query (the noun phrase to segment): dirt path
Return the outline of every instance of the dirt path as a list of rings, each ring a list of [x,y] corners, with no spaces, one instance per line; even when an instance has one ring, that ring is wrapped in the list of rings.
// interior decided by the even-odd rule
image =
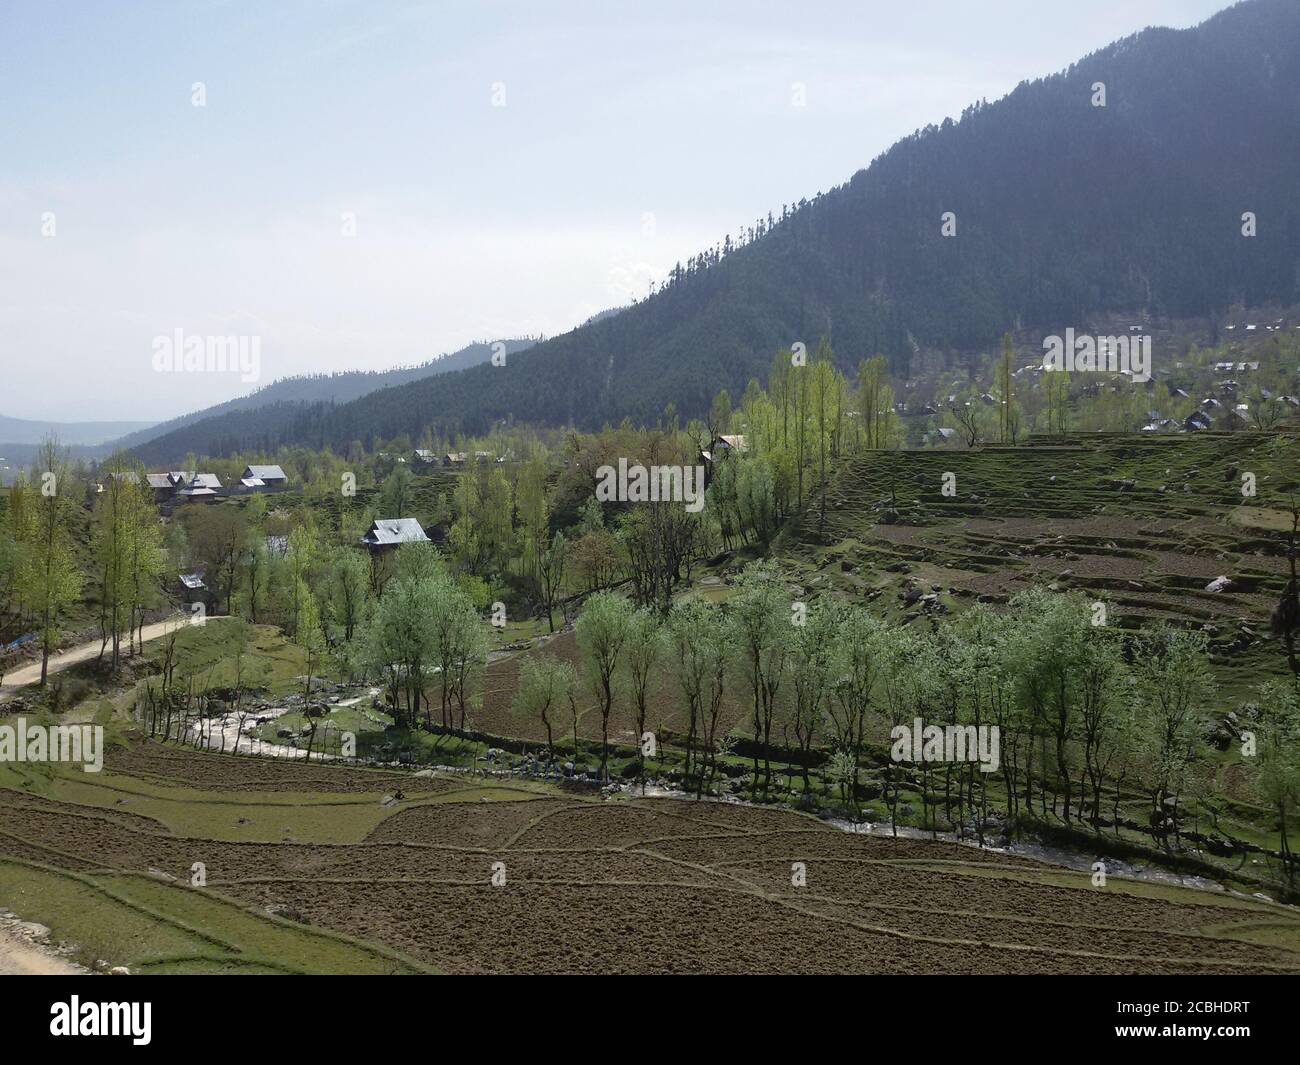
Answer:
[[[0,975],[70,975],[86,973],[85,969],[54,954],[48,949],[35,944],[7,928],[0,926]]]
[[[48,673],[55,673],[98,656],[101,645],[100,640],[93,640],[51,656],[48,666]],[[40,660],[6,673],[0,687],[0,701],[10,697],[19,689],[27,685],[39,682],[41,673]],[[143,638],[146,643],[164,635],[179,623],[188,623],[188,615],[178,615],[143,627]]]

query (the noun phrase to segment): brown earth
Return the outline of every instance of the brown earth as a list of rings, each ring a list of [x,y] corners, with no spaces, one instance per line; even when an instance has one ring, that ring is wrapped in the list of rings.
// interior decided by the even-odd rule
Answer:
[[[795,812],[709,801],[574,798],[543,794],[508,803],[446,794],[468,781],[185,752],[138,740],[111,753],[106,775],[142,774],[168,785],[279,792],[375,794],[399,779],[406,799],[359,844],[241,843],[175,836],[151,818],[0,789],[0,852],[77,871],[156,870],[184,882],[192,862],[205,862],[210,891],[262,907],[287,907],[310,923],[388,945],[446,972],[1194,973],[1207,972],[1300,973],[1300,914],[1285,907],[1209,893],[1144,885],[1113,878],[1100,890],[1084,875],[1020,857],[946,843],[851,834]],[[792,885],[795,862],[806,867],[806,886]],[[505,886],[490,883],[497,862],[505,864]]]

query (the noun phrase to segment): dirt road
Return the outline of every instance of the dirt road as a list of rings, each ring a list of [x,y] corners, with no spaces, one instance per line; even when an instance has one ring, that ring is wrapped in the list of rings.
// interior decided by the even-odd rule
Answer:
[[[68,975],[85,973],[87,970],[55,954],[50,950],[35,944],[7,928],[0,926],[0,975]]]
[[[52,674],[98,656],[101,645],[100,640],[94,640],[69,649],[51,657],[48,666],[48,672]],[[39,682],[41,671],[40,661],[36,661],[5,674],[0,687],[0,701],[10,697],[19,689],[27,685]],[[177,625],[189,623],[188,615],[178,615],[144,627],[143,636],[145,643],[158,638]]]

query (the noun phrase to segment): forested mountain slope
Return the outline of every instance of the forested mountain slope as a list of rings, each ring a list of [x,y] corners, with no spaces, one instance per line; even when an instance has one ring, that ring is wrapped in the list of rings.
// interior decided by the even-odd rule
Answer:
[[[737,395],[751,376],[764,376],[777,349],[827,336],[843,366],[882,352],[900,377],[919,348],[964,351],[992,348],[1004,329],[1061,330],[1104,312],[1215,316],[1232,305],[1293,304],[1300,294],[1300,6],[1295,0],[1247,0],[1188,30],[1148,29],[1086,57],[1063,72],[1022,85],[996,104],[981,103],[899,142],[839,188],[776,212],[680,265],[663,289],[638,305],[537,345],[501,367],[482,365],[335,406],[317,405],[269,424],[260,442],[334,446],[435,430],[481,432],[501,418],[597,427],[622,420],[654,421],[670,402],[681,416],[701,414],[720,387]],[[234,427],[202,424],[168,442],[173,451],[206,451],[235,436]],[[1243,236],[1243,213],[1254,212],[1258,235]],[[956,236],[940,233],[945,211],[956,215]],[[1097,82],[1105,85],[1106,106],[1094,106]]]
[[[479,365],[491,359],[495,342],[478,342],[419,365],[384,371],[353,371],[282,378],[251,394],[165,422],[114,440],[114,446],[132,450],[145,461],[167,461],[193,451],[199,454],[220,454],[255,444],[242,442],[276,438],[279,428],[307,409],[345,403],[374,392]],[[538,342],[531,338],[515,338],[499,341],[507,355],[520,352]]]

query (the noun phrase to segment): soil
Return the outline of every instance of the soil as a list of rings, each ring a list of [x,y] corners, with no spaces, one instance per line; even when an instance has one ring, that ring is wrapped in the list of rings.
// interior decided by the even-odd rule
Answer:
[[[212,791],[381,791],[398,778],[407,797],[361,844],[239,843],[174,836],[149,818],[0,790],[0,852],[81,871],[152,870],[183,880],[193,861],[205,862],[210,890],[260,907],[287,907],[312,924],[389,945],[447,973],[747,973],[1300,973],[1300,941],[1300,914],[1284,906],[1201,893],[1121,884],[1094,889],[1088,875],[1024,857],[941,842],[847,833],[814,818],[781,809],[665,798],[574,799],[556,795],[507,802],[427,800],[432,794],[464,787],[464,780],[183,752],[141,740],[111,752],[107,769]],[[794,886],[797,862],[805,869],[806,886]],[[504,866],[504,886],[491,883],[498,862]]]

